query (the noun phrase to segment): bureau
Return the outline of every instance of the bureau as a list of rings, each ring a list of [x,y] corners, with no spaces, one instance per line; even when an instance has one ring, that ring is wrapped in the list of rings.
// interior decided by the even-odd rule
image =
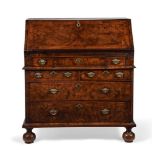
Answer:
[[[137,125],[133,122],[133,81],[134,59],[134,50],[131,26],[131,19],[26,19],[25,44],[24,52],[25,64],[24,68],[25,72],[25,120],[22,127],[27,130],[23,137],[24,141],[27,143],[32,143],[36,137],[32,130],[33,128],[54,127],[125,127],[126,129],[122,136],[125,142],[132,142],[136,135],[130,130]]]

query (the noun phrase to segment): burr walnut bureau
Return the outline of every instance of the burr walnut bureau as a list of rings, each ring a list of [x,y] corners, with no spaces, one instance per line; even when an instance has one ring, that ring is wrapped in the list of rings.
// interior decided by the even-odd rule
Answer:
[[[124,127],[127,129],[123,134],[123,139],[127,142],[131,142],[134,140],[135,136],[131,129],[136,126],[133,120],[133,74],[134,66],[133,62],[134,56],[134,51],[131,24],[131,19],[26,19],[25,44],[24,54],[25,60],[25,64],[24,68],[25,72],[25,120],[23,126],[27,131],[23,136],[24,141],[27,143],[32,143],[36,137],[32,130],[33,128],[54,127]]]

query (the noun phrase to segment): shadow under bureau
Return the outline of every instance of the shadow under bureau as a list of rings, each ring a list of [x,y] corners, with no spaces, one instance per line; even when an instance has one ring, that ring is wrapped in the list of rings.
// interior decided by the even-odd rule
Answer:
[[[131,142],[134,140],[135,136],[131,129],[136,126],[133,120],[133,74],[134,66],[133,62],[134,58],[134,51],[131,26],[131,19],[26,19],[25,44],[25,48],[24,52],[25,62],[24,71],[25,69],[25,120],[23,126],[27,131],[23,136],[24,141],[27,143],[32,143],[36,137],[32,130],[33,128],[52,127],[125,127],[126,130],[123,134],[123,139],[127,142]]]

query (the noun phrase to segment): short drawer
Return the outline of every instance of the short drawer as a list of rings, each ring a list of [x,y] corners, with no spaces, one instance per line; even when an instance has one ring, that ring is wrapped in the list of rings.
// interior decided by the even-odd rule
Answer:
[[[48,81],[52,80],[50,81],[57,81],[61,80],[65,81],[78,80],[79,78],[79,71],[70,71],[66,70],[65,72],[65,70],[61,71],[52,70],[48,71],[44,71],[38,70],[40,71],[26,71],[26,80],[29,81],[41,82],[45,81],[44,82],[48,80]]]
[[[131,99],[132,93],[132,84],[129,82],[66,82],[58,82],[54,81],[56,82],[46,83],[29,83],[29,100],[32,101],[43,101],[62,100],[103,100],[110,101],[114,100],[123,101],[127,101]]]
[[[132,80],[132,70],[90,70],[92,71],[88,70],[86,71],[81,71],[80,74],[80,80],[93,81],[95,80],[100,81],[113,81],[111,80],[121,81]]]
[[[78,123],[87,122],[125,122],[129,121],[130,117],[130,108],[129,110],[130,104],[126,102],[95,102],[91,101],[87,102],[77,101],[69,101],[71,102],[64,101],[60,101],[58,102],[51,102],[33,103],[29,104],[27,108],[27,118],[28,122],[35,123],[63,123],[80,122]]]

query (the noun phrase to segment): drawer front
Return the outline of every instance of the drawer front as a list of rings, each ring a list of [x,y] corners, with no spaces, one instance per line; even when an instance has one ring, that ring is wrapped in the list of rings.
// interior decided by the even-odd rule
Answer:
[[[129,121],[130,117],[129,103],[125,102],[105,102],[107,103],[101,102],[93,102],[71,101],[69,102],[63,101],[59,102],[51,102],[33,103],[29,104],[27,108],[28,108],[27,118],[28,122],[35,123],[58,123],[83,122],[125,122]]]
[[[92,71],[88,70],[90,71],[81,71],[80,74],[80,80],[92,81],[97,80],[102,81],[106,80],[104,81],[109,81],[114,80],[119,81],[132,80],[132,70],[90,70]]]
[[[50,49],[48,50],[65,49],[119,49],[127,49],[132,47],[131,33],[131,29],[130,20],[108,20],[80,20],[77,19],[73,20],[43,20],[45,21],[40,20],[34,21],[36,20],[27,21],[26,28],[27,28],[25,50],[37,50],[35,49],[41,50]]]
[[[104,66],[106,64],[106,60],[105,58],[95,57],[65,57],[61,58],[56,58],[54,59],[54,63],[56,67],[80,67],[84,66],[82,67],[93,66]]]
[[[51,83],[30,83],[29,86],[29,91],[30,101],[43,101],[62,100],[109,100],[107,101],[114,100],[127,101],[131,99],[132,90],[132,86],[130,82],[123,82],[125,83],[119,82],[55,82]]]
[[[81,56],[71,57],[53,57],[53,58],[49,56],[37,56],[33,55],[31,58],[30,62],[26,63],[27,65],[37,67],[85,67],[106,66],[110,66],[114,67],[125,66],[126,64],[126,57],[124,56],[112,57],[114,56],[98,57]]]
[[[68,70],[60,71],[53,70],[51,71],[26,71],[26,80],[29,81],[33,81],[37,82],[40,81],[40,82],[49,80],[56,81],[62,80],[64,81],[69,80],[67,81],[74,80],[78,80],[79,78],[79,71],[66,71]]]
[[[81,71],[65,70],[61,71],[55,70],[51,70],[53,71],[26,71],[26,80],[29,81],[37,82],[41,82],[49,80],[53,80],[57,81],[61,80],[66,81],[75,81],[80,79],[80,81],[94,81],[92,80],[101,81],[109,81],[113,80],[120,81],[128,81],[132,80],[132,70],[93,70]]]

